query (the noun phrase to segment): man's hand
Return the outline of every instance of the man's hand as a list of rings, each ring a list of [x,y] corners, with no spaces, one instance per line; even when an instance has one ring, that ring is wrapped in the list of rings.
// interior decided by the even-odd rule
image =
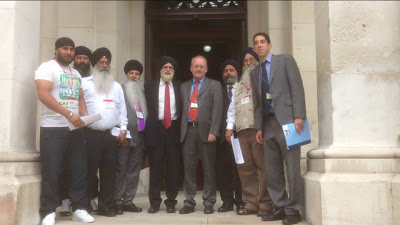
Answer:
[[[262,130],[258,130],[256,134],[256,139],[257,143],[262,144],[263,144],[263,139]]]
[[[208,139],[209,144],[210,143],[215,141],[216,140],[216,136],[211,134],[209,134]]]
[[[83,121],[77,114],[73,113],[71,117],[67,120],[70,122],[77,128],[81,128],[86,125],[85,124]]]
[[[125,132],[121,132],[118,136],[117,139],[121,145],[123,147],[127,147],[128,145],[128,143],[126,139],[126,134]]]
[[[231,137],[233,133],[233,130],[228,130],[230,129],[226,130],[225,137],[226,141],[229,143],[231,143]]]
[[[304,125],[303,120],[304,122],[303,118],[295,118],[294,121],[294,123],[296,130],[297,133],[300,134],[304,131]]]

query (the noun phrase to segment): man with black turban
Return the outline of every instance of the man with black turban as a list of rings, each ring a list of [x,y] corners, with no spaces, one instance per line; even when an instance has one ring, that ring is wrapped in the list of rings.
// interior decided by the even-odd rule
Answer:
[[[128,81],[122,84],[127,112],[129,137],[127,138],[128,146],[123,146],[118,149],[117,156],[117,168],[115,188],[116,190],[115,195],[117,215],[121,215],[124,211],[129,212],[142,212],[141,208],[136,206],[132,201],[134,199],[138,186],[139,178],[139,174],[143,164],[144,153],[143,152],[143,133],[145,126],[145,121],[147,117],[146,101],[144,95],[144,88],[140,81],[140,78],[143,72],[143,66],[138,60],[129,60],[124,67],[124,71]]]
[[[74,67],[81,75],[83,77],[88,77],[90,74],[90,61],[92,53],[91,50],[84,46],[79,46],[75,48]]]
[[[177,64],[174,58],[167,56],[163,56],[160,60],[159,66],[160,74],[160,79],[154,80],[147,83],[145,87],[145,94],[147,102],[148,110],[147,128],[145,134],[145,144],[149,151],[150,167],[150,186],[149,193],[150,207],[147,213],[158,213],[162,199],[160,193],[162,184],[163,164],[164,158],[167,162],[166,189],[166,194],[167,198],[164,202],[167,208],[167,213],[175,213],[176,197],[178,193],[178,182],[181,154],[179,147],[180,110],[181,105],[180,90],[181,83],[173,79]]]
[[[218,212],[227,212],[233,210],[233,206],[235,203],[237,211],[243,208],[241,186],[236,164],[234,159],[232,147],[230,143],[225,141],[225,138],[221,138],[218,145],[216,156],[217,182],[223,204],[218,210]],[[221,65],[220,70],[222,74],[223,82],[222,88],[223,102],[223,116],[221,128],[221,137],[225,137],[226,125],[226,121],[228,108],[236,89],[238,77],[239,65],[235,60],[231,59],[229,60],[225,60]],[[236,177],[235,181],[233,177]]]
[[[92,75],[83,79],[82,85],[89,114],[101,114],[102,119],[91,124],[85,130],[87,149],[88,155],[87,159],[88,167],[88,189],[89,199],[94,199],[97,182],[97,171],[100,170],[100,190],[98,196],[98,214],[110,217],[116,216],[115,205],[115,179],[117,159],[117,150],[119,145],[124,146],[128,145],[126,138],[128,121],[124,95],[121,85],[115,81],[110,71],[111,53],[108,49],[103,47],[94,51],[92,55],[91,62],[94,67]],[[113,136],[109,131],[118,125],[117,137]]]
[[[81,85],[81,76],[77,71],[69,66],[73,59],[75,52],[75,44],[70,38],[64,37],[58,39],[55,44],[55,58],[47,62],[41,64],[39,68],[35,71],[35,81],[37,89],[37,95],[42,104],[40,132],[41,176],[40,215],[42,219],[42,225],[55,225],[55,211],[58,206],[60,201],[59,194],[59,185],[60,175],[64,173],[69,174],[69,195],[73,211],[73,220],[87,223],[94,222],[94,218],[86,212],[87,205],[86,160],[86,155],[85,140],[82,129],[77,129],[70,131],[69,124],[71,124],[76,128],[82,128],[85,125],[79,115],[88,115]]]

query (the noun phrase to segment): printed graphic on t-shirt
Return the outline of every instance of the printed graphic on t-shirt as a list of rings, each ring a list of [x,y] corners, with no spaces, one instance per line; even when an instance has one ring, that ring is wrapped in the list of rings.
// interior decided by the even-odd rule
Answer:
[[[70,108],[76,109],[78,106],[79,94],[79,90],[81,85],[81,81],[78,77],[65,75],[63,72],[60,76],[60,84],[58,87],[60,102],[61,105],[65,107]]]

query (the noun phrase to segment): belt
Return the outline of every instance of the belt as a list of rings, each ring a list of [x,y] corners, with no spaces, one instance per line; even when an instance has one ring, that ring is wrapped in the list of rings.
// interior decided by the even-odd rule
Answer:
[[[196,128],[197,126],[198,128],[198,122],[196,121],[192,121],[194,122],[188,122],[188,126]]]
[[[164,124],[164,120],[158,120],[159,123]],[[175,123],[177,120],[171,120],[171,124]]]

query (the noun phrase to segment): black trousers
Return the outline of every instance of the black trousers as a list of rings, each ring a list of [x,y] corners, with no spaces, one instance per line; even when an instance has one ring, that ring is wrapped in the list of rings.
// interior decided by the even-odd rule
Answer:
[[[150,171],[150,179],[149,198],[151,206],[159,207],[162,201],[160,193],[162,184],[162,180],[164,160],[165,159],[167,164],[166,185],[166,193],[167,199],[163,202],[168,206],[174,206],[177,204],[176,197],[178,193],[178,185],[179,171],[181,163],[181,152],[180,148],[179,143],[176,142],[177,138],[176,135],[178,135],[179,123],[173,121],[171,127],[167,130],[165,129],[163,124],[159,122],[159,144],[153,147],[149,147]]]
[[[40,214],[42,218],[48,214],[54,212],[59,205],[60,201],[60,179],[62,174],[66,171],[68,182],[69,180],[68,191],[68,195],[70,199],[73,210],[80,209],[86,209],[88,200],[87,191],[87,154],[85,144],[85,138],[81,129],[70,131],[68,127],[41,127],[40,132],[41,173],[42,179],[41,181]]]
[[[218,145],[216,157],[217,179],[217,184],[220,192],[221,198],[224,203],[235,204],[243,204],[242,195],[241,184],[240,179],[238,173],[237,166],[234,159],[233,151],[231,146],[232,145],[225,141],[223,143]],[[235,196],[233,195],[235,192]]]
[[[117,152],[117,138],[111,135],[109,130],[104,131],[94,130],[89,128],[85,128],[86,141],[87,147],[88,183],[88,195],[90,200],[96,197],[97,183],[97,172],[99,169],[99,175],[100,189],[98,193],[98,203],[99,209],[109,209],[114,207],[115,203],[115,178],[116,174]]]

